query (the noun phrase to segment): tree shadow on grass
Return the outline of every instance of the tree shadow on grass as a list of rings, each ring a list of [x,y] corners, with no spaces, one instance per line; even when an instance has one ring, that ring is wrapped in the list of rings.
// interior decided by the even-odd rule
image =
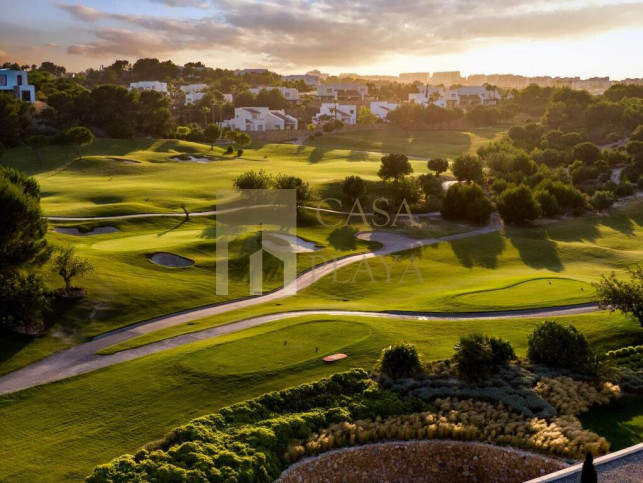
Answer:
[[[308,160],[311,164],[315,164],[321,162],[324,158],[329,149],[322,148],[316,147],[311,151],[309,155]]]
[[[516,228],[511,228],[505,229],[505,236],[518,251],[521,259],[527,266],[537,269],[546,269],[555,272],[562,272],[564,267],[559,257],[557,243],[550,238],[546,229],[542,227]]]
[[[505,240],[499,233],[495,232],[478,236],[448,242],[461,264],[467,268],[479,267],[493,269],[498,268],[498,258],[505,248]]]
[[[630,217],[623,213],[613,213],[615,214],[596,219],[600,224],[606,226],[622,233],[627,236],[633,236],[635,229],[633,221]]]
[[[350,226],[344,226],[334,230],[328,235],[327,240],[330,245],[337,250],[344,251],[355,250],[357,247],[357,240],[355,236],[359,230]]]
[[[367,152],[363,151],[361,151],[351,150],[347,159],[349,161],[365,161],[369,160],[369,156]]]

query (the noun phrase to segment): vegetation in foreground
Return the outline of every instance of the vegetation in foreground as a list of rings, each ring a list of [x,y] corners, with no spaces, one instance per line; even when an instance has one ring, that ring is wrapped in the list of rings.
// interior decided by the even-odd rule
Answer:
[[[159,439],[172,428],[193,418],[214,412],[225,406],[288,386],[305,383],[353,367],[372,368],[380,357],[381,348],[411,339],[423,361],[450,358],[460,337],[475,332],[492,333],[511,343],[518,357],[525,357],[528,335],[543,319],[448,321],[408,321],[351,317],[321,317],[307,316],[271,323],[264,326],[166,351],[59,382],[1,397],[6,443],[5,464],[0,471],[0,479],[43,481],[78,480],[85,477],[93,466],[127,452],[133,453],[146,442]],[[575,325],[595,347],[606,350],[642,343],[640,329],[627,318],[619,314],[600,313],[555,318],[562,323]],[[350,357],[331,366],[324,364],[320,357],[337,352],[347,353]],[[53,434],[50,428],[66,428]],[[57,403],[63,399],[68,402],[63,405]]]

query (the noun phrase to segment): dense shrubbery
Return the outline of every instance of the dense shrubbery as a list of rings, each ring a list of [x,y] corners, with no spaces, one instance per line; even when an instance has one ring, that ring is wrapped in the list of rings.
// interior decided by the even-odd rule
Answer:
[[[436,400],[437,413],[427,412],[396,416],[387,419],[365,420],[338,423],[299,442],[290,445],[286,457],[290,461],[294,461],[306,455],[313,455],[341,447],[389,440],[444,439],[491,442],[573,458],[581,458],[588,451],[598,456],[607,453],[609,446],[605,439],[589,431],[583,430],[579,421],[571,416],[556,418],[549,422],[543,419],[532,419],[515,413],[507,412],[503,405],[470,400],[464,401],[449,398]]]
[[[507,342],[498,338],[491,338],[478,334],[473,334],[461,337],[459,342],[456,346],[453,359],[458,377],[464,380],[472,382],[479,382],[489,378],[495,369],[504,364],[516,358],[515,354],[511,345]]]
[[[420,359],[416,349],[412,344],[406,343],[390,346],[383,350],[378,366],[381,373],[387,376],[395,379],[412,377],[421,372],[421,368]]]
[[[590,354],[590,348],[585,336],[572,326],[567,326],[551,321],[545,321],[537,326],[535,330],[529,335],[527,357],[534,362],[556,368],[564,368],[584,373]]]
[[[562,376],[554,378],[544,378],[538,382],[535,390],[555,407],[559,414],[566,415],[578,415],[589,410],[593,406],[605,405],[620,397],[621,394],[620,387],[608,382],[603,383],[598,386],[585,381],[578,381],[569,377]]]
[[[473,183],[471,184],[455,184],[451,186],[445,194],[441,211],[443,217],[447,219],[466,220],[476,223],[487,223],[493,210],[493,205],[479,185]]]
[[[412,401],[404,401],[398,396],[382,389],[367,378],[365,371],[356,370],[345,373],[336,374],[327,379],[268,394],[225,408],[214,414],[196,419],[170,432],[161,440],[146,447],[135,454],[120,457],[107,464],[98,466],[87,480],[92,483],[122,481],[272,481],[281,473],[285,464],[284,455],[289,443],[295,439],[300,440],[333,424],[365,418],[388,417],[398,414],[426,410],[426,406]]]

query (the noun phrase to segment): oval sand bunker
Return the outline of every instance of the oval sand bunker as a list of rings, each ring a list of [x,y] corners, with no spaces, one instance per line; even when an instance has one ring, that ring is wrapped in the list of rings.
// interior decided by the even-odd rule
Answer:
[[[82,232],[78,228],[62,227],[55,227],[54,230],[55,232],[67,235],[76,236],[88,236],[105,234],[114,233],[119,231],[119,229],[115,227],[108,227],[97,227],[91,230],[92,231]]]
[[[191,259],[167,252],[157,252],[150,257],[150,261],[155,264],[167,267],[174,268],[183,268],[190,267],[196,263]]]

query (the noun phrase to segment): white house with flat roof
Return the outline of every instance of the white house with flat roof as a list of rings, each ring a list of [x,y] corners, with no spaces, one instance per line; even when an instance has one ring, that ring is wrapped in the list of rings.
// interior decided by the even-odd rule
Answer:
[[[236,130],[243,131],[292,130],[298,129],[298,120],[292,116],[288,115],[282,110],[272,110],[267,107],[240,107],[235,109],[235,118],[223,121],[223,127],[229,127]]]
[[[142,81],[140,82],[136,82],[130,83],[130,90],[140,90],[138,91],[150,90],[163,93],[164,94],[168,94],[167,83],[163,82],[155,81]]]
[[[298,89],[280,86],[274,87],[270,86],[266,87],[260,87],[247,89],[255,96],[263,90],[278,90],[283,96],[286,100],[291,101],[299,101],[299,93]]]
[[[27,102],[34,103],[36,99],[35,96],[35,87],[28,84],[28,72],[8,69],[0,69],[0,92],[5,93],[10,92],[14,98]]]
[[[313,123],[318,124],[323,123],[326,116],[330,119],[338,119],[348,125],[352,125],[357,123],[357,109],[356,105],[345,105],[333,103],[322,103],[319,112],[313,118]]]
[[[318,95],[322,101],[337,100],[362,100],[362,102],[369,93],[367,85],[362,84],[348,83],[333,83],[329,84],[324,84],[318,87]]]
[[[379,119],[386,120],[389,113],[399,107],[399,103],[393,103],[385,101],[372,101],[370,105],[370,109]]]

